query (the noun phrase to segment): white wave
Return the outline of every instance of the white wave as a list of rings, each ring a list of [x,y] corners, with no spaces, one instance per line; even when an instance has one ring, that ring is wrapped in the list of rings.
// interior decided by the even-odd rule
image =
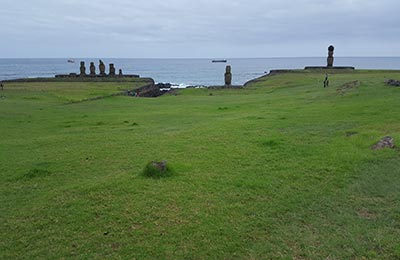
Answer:
[[[171,83],[171,88],[186,88],[190,86],[190,85],[183,83],[178,84],[176,83]]]

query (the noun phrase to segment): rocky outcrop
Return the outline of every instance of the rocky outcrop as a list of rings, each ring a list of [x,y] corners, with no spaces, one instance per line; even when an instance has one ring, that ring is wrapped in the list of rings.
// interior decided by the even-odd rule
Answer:
[[[398,80],[390,79],[385,82],[387,85],[398,87],[400,86],[400,81]]]
[[[132,91],[132,95],[138,97],[157,97],[169,92],[172,90],[172,85],[169,83],[161,83],[155,84],[154,82],[152,83],[147,85],[136,89]]]
[[[374,150],[378,150],[386,148],[390,148],[393,149],[395,148],[394,139],[392,137],[388,136],[382,138],[379,142],[372,146],[373,151]]]

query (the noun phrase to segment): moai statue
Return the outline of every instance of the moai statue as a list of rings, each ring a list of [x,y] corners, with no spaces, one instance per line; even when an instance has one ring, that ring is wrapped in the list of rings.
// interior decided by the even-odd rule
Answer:
[[[82,61],[80,63],[80,76],[86,76],[86,70],[85,63],[86,62]]]
[[[332,66],[333,68],[334,56],[333,58],[334,50],[334,46],[330,45],[328,48],[328,54],[327,63],[327,67],[331,68]]]
[[[96,76],[96,69],[93,61],[92,63],[91,61],[90,66],[90,75],[92,76]]]
[[[109,66],[109,75],[111,76],[115,76],[115,69],[114,64],[110,63]]]
[[[105,70],[105,65],[102,60],[99,60],[99,69],[100,73],[98,73],[102,76],[105,76],[106,75]]]
[[[227,67],[226,65],[225,80],[225,85],[227,86],[231,86],[232,80],[231,66],[229,64]]]
[[[119,69],[119,76],[122,77],[123,76],[122,69]]]

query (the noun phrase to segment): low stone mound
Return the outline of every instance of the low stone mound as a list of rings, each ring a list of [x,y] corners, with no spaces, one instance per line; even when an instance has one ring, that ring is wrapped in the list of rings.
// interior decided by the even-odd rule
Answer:
[[[379,142],[372,146],[373,151],[374,150],[378,150],[386,148],[394,149],[395,148],[394,139],[392,137],[388,136],[387,136],[383,138],[379,141]]]
[[[400,80],[399,80],[390,79],[385,82],[387,85],[398,87],[400,86]]]
[[[173,171],[167,162],[168,161],[159,161],[161,162],[156,161],[152,161],[148,163],[143,171],[144,176],[151,178],[157,178],[168,177],[172,176],[173,172]]]

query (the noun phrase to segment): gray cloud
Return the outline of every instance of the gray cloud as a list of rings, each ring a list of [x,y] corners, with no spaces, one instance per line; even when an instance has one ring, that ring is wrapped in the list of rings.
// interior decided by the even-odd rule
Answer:
[[[400,39],[400,19],[398,15],[400,4],[397,0],[365,1],[357,0],[264,0],[195,0],[138,0],[134,1],[122,0],[113,1],[105,0],[90,1],[72,0],[32,0],[28,1],[14,0],[1,0],[0,21],[1,25],[0,57],[61,57],[65,56],[128,57],[211,57],[219,56],[234,57],[303,56],[325,56],[326,46],[331,43],[337,45],[337,52],[343,56],[400,56],[400,51],[396,46]]]

